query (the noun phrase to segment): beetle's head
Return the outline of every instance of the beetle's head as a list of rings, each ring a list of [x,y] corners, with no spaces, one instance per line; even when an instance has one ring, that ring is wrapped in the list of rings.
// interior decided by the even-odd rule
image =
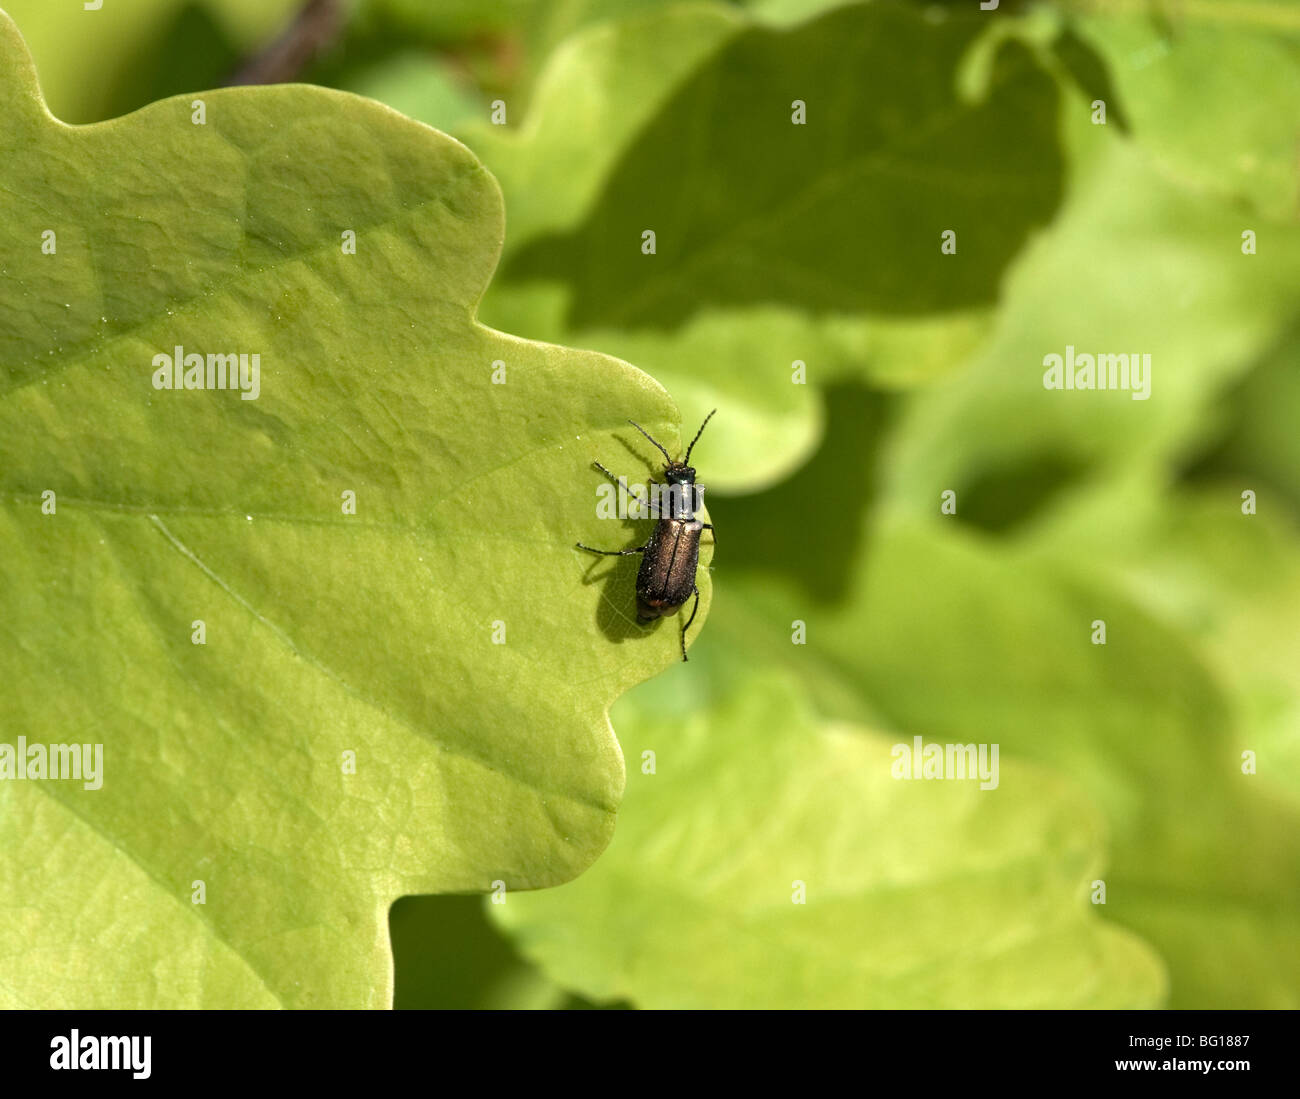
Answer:
[[[695,485],[696,470],[689,465],[691,452],[707,424],[717,410],[715,409],[708,414],[681,460],[673,460],[665,448],[638,424],[634,421],[628,421],[652,443],[664,456],[667,460],[665,467],[665,480],[670,485]]]

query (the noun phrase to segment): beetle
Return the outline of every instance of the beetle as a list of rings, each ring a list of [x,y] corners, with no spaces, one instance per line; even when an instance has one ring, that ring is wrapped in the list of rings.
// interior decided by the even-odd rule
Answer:
[[[696,470],[689,465],[694,446],[717,409],[713,409],[706,417],[681,461],[674,461],[663,446],[634,421],[628,421],[662,453],[666,460],[664,476],[671,504],[668,514],[660,514],[649,540],[641,546],[623,550],[602,550],[576,542],[577,547],[601,555],[620,556],[643,555],[636,582],[637,620],[642,624],[677,613],[692,594],[695,598],[691,614],[681,629],[681,649],[683,662],[687,661],[685,637],[698,609],[699,593],[695,579],[702,531],[714,527],[695,518],[696,496],[704,487],[696,488]],[[616,482],[616,476],[597,461],[595,466]]]

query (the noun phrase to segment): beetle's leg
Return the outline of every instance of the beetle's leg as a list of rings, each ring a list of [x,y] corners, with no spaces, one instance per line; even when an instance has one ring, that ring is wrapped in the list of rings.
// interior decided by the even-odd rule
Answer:
[[[699,595],[698,586],[693,584],[693,593],[695,597],[695,601],[693,605],[692,613],[683,627],[683,633],[687,630],[692,623],[698,609]]]
[[[599,462],[593,460],[593,466],[608,476],[611,480],[618,481],[619,477]],[[660,483],[652,477],[647,477],[647,484],[656,484]]]
[[[605,555],[621,555],[619,556],[633,555],[644,552],[646,546],[637,547],[630,549],[612,551],[608,551],[594,548],[581,543],[576,543],[576,547],[595,553]]]
[[[649,513],[650,506],[651,502],[649,492],[643,497],[633,492],[628,488],[628,495],[639,504]],[[617,484],[621,479],[611,471],[597,461],[593,461],[594,466]],[[658,483],[652,479],[648,479],[650,484]]]
[[[716,547],[716,531],[714,531],[714,526],[710,523],[703,523],[703,528],[714,532],[713,543]]]
[[[698,586],[693,586],[693,590],[695,598],[691,615],[683,626],[681,633],[681,646],[683,662],[687,662],[686,646],[685,641],[686,632],[693,620],[698,609],[699,595]]]

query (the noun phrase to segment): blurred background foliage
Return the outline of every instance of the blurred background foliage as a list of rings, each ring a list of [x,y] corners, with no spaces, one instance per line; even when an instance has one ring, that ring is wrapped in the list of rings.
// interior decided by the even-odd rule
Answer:
[[[72,124],[110,118],[161,97],[217,86],[278,58],[280,76],[363,93],[461,138],[501,180],[508,215],[502,263],[479,316],[505,332],[618,354],[650,372],[675,395],[688,427],[721,407],[696,455],[721,535],[713,610],[690,661],[624,697],[611,716],[628,760],[629,792],[613,846],[579,881],[535,896],[406,898],[392,909],[397,1007],[544,1007],[797,1004],[1300,1007],[1300,10],[1291,0],[1003,2],[994,14],[971,2],[544,0],[354,0],[136,0],[111,16],[48,0],[4,0],[32,47],[52,112]],[[1007,771],[999,792],[972,795],[965,783],[877,784],[881,746],[921,735],[928,741],[999,742]],[[1152,397],[1044,391],[1042,357],[1065,348],[1152,355]],[[809,879],[809,918],[788,902],[792,878]],[[1106,907],[1087,905],[1094,876],[1107,881]],[[642,229],[657,230],[657,255],[640,254]],[[807,102],[807,126],[790,125],[792,100]],[[1107,645],[1090,643],[1093,619],[1107,621]],[[957,254],[940,253],[943,230],[957,230]],[[641,773],[643,749],[656,751],[657,774]],[[1257,494],[1258,515],[1242,514],[1243,491]],[[790,644],[794,621],[806,622],[807,644]]]

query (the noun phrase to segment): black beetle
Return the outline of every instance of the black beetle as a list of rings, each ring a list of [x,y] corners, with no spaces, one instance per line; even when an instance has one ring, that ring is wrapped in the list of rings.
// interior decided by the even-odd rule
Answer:
[[[665,449],[638,424],[629,420],[666,458],[665,475],[671,506],[667,515],[660,513],[650,539],[642,546],[625,550],[607,551],[577,543],[577,547],[597,554],[623,556],[644,554],[636,584],[638,622],[645,623],[677,613],[691,595],[695,596],[692,612],[681,630],[682,660],[687,661],[685,636],[698,608],[699,594],[695,579],[702,531],[714,527],[695,518],[697,491],[695,470],[689,464],[692,449],[716,410],[708,414],[681,461],[673,461]],[[618,479],[598,461],[595,466],[612,479]]]

